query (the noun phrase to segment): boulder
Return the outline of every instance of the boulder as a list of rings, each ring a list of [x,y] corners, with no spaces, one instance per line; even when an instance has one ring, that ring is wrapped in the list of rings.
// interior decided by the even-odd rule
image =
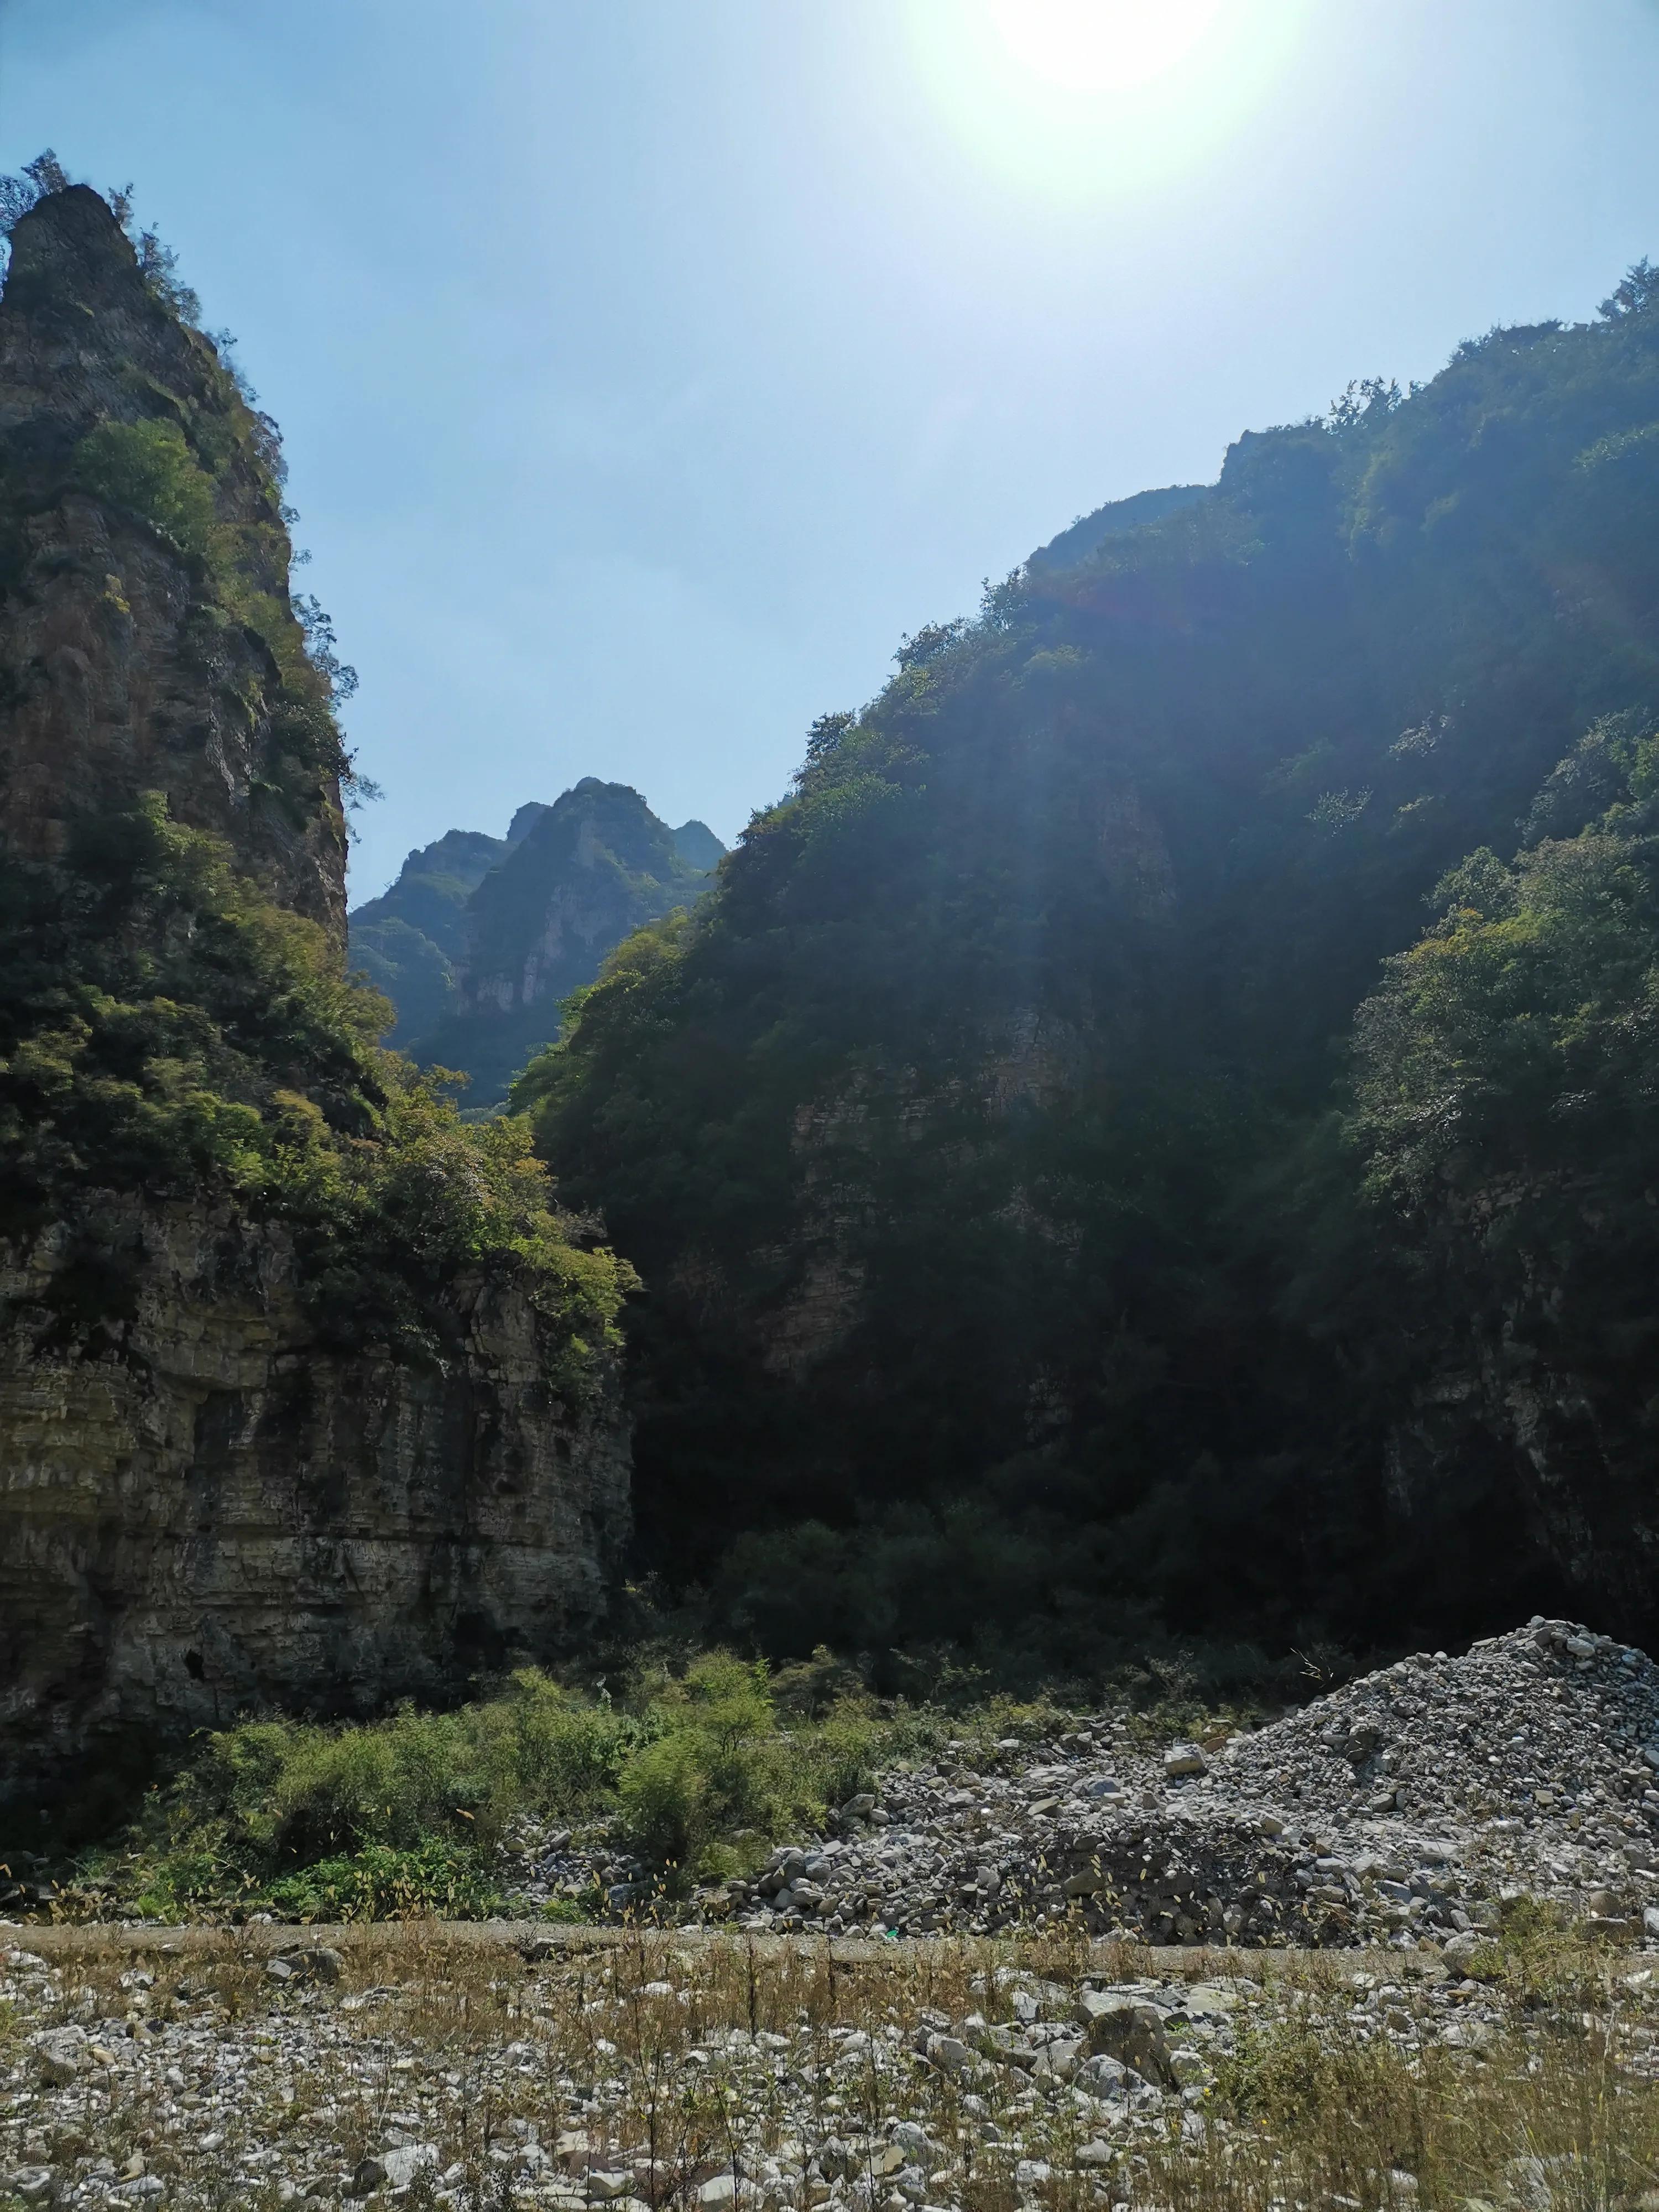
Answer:
[[[1073,2016],[1087,2033],[1091,2053],[1113,2057],[1159,2087],[1174,2088],[1177,2084],[1161,2016],[1155,2008],[1139,1997],[1110,1990],[1084,1990],[1078,2000]]]

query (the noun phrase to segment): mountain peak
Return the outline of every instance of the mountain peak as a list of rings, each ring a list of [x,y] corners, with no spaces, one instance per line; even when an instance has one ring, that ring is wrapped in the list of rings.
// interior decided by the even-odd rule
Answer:
[[[528,801],[514,812],[505,840],[457,830],[410,853],[395,884],[352,914],[352,958],[398,1009],[392,1039],[421,1060],[469,1069],[476,1084],[471,1103],[491,1104],[529,1055],[557,1036],[560,1001],[593,978],[605,955],[636,926],[698,897],[725,848],[700,820],[671,830],[633,787],[586,775],[550,803]]]
[[[508,827],[506,842],[509,847],[521,842],[538,822],[550,810],[544,802],[530,801],[522,805],[515,811]]]
[[[290,550],[277,481],[281,463],[270,424],[254,414],[210,341],[186,324],[145,273],[114,214],[95,191],[75,185],[43,198],[15,222],[0,312],[0,516],[11,574],[0,617],[0,664],[32,672],[0,728],[4,846],[21,859],[56,861],[86,820],[160,791],[176,822],[221,836],[268,895],[343,936],[345,840],[337,779],[344,762],[323,674],[312,663],[289,596]]]
[[[691,867],[711,872],[728,849],[704,822],[695,817],[683,823],[672,832],[675,847],[680,856]]]

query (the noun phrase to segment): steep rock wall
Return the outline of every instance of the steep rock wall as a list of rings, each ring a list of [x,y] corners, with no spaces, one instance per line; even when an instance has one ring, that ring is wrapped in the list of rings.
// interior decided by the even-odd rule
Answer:
[[[679,858],[672,832],[631,788],[586,777],[538,817],[495,872],[481,882],[471,902],[465,951],[458,981],[462,1012],[504,1016],[561,999],[592,976],[604,953],[640,924],[696,897],[703,886],[702,874]]]
[[[593,1624],[629,1530],[629,1455],[609,1374],[569,1399],[548,1380],[556,1333],[517,1287],[475,1279],[457,1294],[441,1358],[429,1365],[328,1349],[307,1318],[288,1240],[219,1205],[151,1206],[133,1198],[107,1200],[97,1219],[0,1249],[0,1786],[76,1772],[261,1705],[361,1714],[398,1696],[452,1697],[477,1672],[551,1657]]]
[[[629,1447],[612,1349],[618,1265],[579,1246],[546,1190],[436,1103],[410,1115],[412,1072],[367,1042],[373,1016],[343,992],[345,850],[330,676],[295,616],[276,436],[93,192],[75,187],[46,198],[16,225],[0,316],[0,899],[9,966],[0,996],[0,1798],[137,1775],[157,1747],[253,1709],[365,1713],[396,1697],[453,1698],[477,1674],[568,1649],[598,1617],[629,1528]],[[404,1336],[358,1292],[346,1325],[320,1315],[316,1249],[347,1217],[370,1163],[390,1194],[359,1270],[401,1281],[421,1328]],[[168,823],[213,835],[236,894],[185,872],[153,899],[143,889],[171,848],[158,829],[133,886],[97,859],[157,792]],[[251,1146],[243,1161],[196,1138],[232,1118]],[[285,1183],[271,1132],[311,1165]],[[178,1121],[179,1097],[200,1100],[197,1136]],[[276,906],[322,927],[295,936]]]
[[[100,195],[78,186],[47,198],[16,225],[0,316],[0,838],[19,857],[50,860],[63,854],[76,821],[152,788],[165,793],[174,819],[228,836],[264,890],[343,939],[345,842],[336,765],[292,679],[304,656],[289,597],[287,532],[272,475],[275,441],[240,398],[207,339],[181,322],[145,283],[128,240]],[[88,489],[83,440],[106,424],[175,431],[212,492],[188,544],[128,498]],[[228,599],[204,588],[208,544],[234,586]]]

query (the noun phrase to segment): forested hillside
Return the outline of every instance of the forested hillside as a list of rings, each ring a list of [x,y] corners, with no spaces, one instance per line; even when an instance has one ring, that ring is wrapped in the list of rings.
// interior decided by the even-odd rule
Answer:
[[[814,726],[792,796],[756,819],[703,905],[629,939],[518,1090],[571,1203],[596,1206],[648,1285],[635,1328],[640,1524],[670,1587],[706,1586],[713,1620],[780,1650],[940,1643],[1003,1664],[1083,1665],[1151,1625],[1273,1639],[1446,1638],[1570,1590],[1628,1634],[1656,1626],[1659,1212],[1655,996],[1659,936],[1659,284],[1643,264],[1589,325],[1500,330],[1468,343],[1426,387],[1358,385],[1322,419],[1240,437],[1214,486],[1127,528],[1078,529],[986,597],[979,615],[907,638],[879,697]]]

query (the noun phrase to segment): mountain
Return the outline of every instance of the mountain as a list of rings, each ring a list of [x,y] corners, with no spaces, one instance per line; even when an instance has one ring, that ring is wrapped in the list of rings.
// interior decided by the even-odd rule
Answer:
[[[349,917],[349,957],[372,986],[392,1001],[398,1018],[386,1041],[401,1048],[429,1029],[447,1012],[454,996],[453,964],[462,953],[467,901],[486,874],[506,856],[525,814],[534,814],[520,808],[505,840],[475,832],[453,830],[430,845],[409,853],[397,879],[386,892],[353,910]]]
[[[354,910],[350,918],[350,959],[398,1009],[390,1039],[424,1065],[462,1068],[472,1077],[468,1107],[495,1105],[527,1059],[557,1035],[559,1000],[594,977],[603,955],[639,924],[699,896],[726,849],[703,823],[694,820],[670,830],[630,787],[586,777],[550,805],[532,802],[517,810],[505,841],[458,830],[410,854],[390,890]]]
[[[700,820],[693,818],[680,825],[672,832],[676,853],[692,869],[704,872],[713,872],[727,849],[711,830]]]
[[[350,772],[332,708],[341,671],[313,606],[294,600],[277,433],[199,330],[149,236],[142,259],[104,199],[78,185],[34,196],[8,178],[0,204],[17,209],[0,323],[0,1792],[118,1793],[167,1746],[251,1708],[361,1711],[398,1696],[453,1697],[474,1671],[552,1656],[600,1615],[629,1528],[628,1428],[618,1399],[617,1316],[632,1275],[555,1204],[518,1126],[469,1130],[410,1065],[374,1042],[382,1006],[346,980],[343,782]]]
[[[908,638],[878,699],[815,725],[792,797],[755,821],[706,902],[622,944],[515,1091],[573,1203],[599,1207],[651,1287],[634,1328],[638,1513],[647,1557],[672,1589],[699,1589],[717,1629],[780,1651],[934,1645],[1007,1674],[1114,1664],[1155,1636],[1433,1644],[1540,1608],[1659,1629],[1659,282],[1644,264],[1588,325],[1502,329],[1466,344],[1425,387],[1356,386],[1324,418],[1240,436],[1213,486],[1091,519],[987,596],[981,615]]]
[[[1206,486],[1172,486],[1148,490],[1104,505],[1080,519],[1029,556],[1026,567],[1030,573],[1079,566],[1094,556],[1109,538],[1120,537],[1203,500]]]

